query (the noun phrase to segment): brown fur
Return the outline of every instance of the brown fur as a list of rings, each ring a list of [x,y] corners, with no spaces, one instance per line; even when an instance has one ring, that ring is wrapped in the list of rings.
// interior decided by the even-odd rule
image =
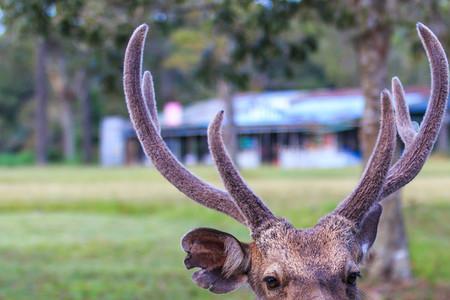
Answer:
[[[228,293],[247,283],[259,299],[359,299],[355,282],[359,272],[359,266],[375,239],[382,208],[377,202],[406,184],[417,175],[430,153],[440,128],[447,103],[448,89],[448,65],[444,51],[434,34],[422,24],[418,24],[417,29],[430,62],[432,77],[432,92],[423,123],[417,133],[413,130],[400,81],[393,78],[393,90],[396,103],[395,115],[392,109],[389,91],[382,91],[382,122],[376,146],[358,186],[334,211],[320,220],[314,227],[306,229],[296,229],[286,220],[275,217],[264,203],[246,184],[226,152],[220,131],[223,112],[217,115],[208,130],[208,144],[227,192],[215,188],[196,177],[180,164],[170,152],[161,137],[157,114],[152,81],[150,73],[146,72],[141,84],[141,65],[147,26],[143,25],[136,29],[126,50],[124,68],[124,89],[129,112],[139,139],[145,152],[162,175],[186,195],[201,204],[227,214],[250,228],[253,240],[250,244],[240,242],[230,234],[209,228],[193,229],[182,238],[182,248],[187,253],[185,264],[188,269],[199,268],[192,275],[193,281],[199,286],[215,293]],[[395,145],[396,126],[406,147],[402,157],[390,168],[390,164]]]
[[[306,299],[315,295],[319,299],[357,299],[349,295],[356,295],[356,287],[345,282],[349,272],[357,271],[357,269],[349,269],[349,265],[356,268],[360,260],[359,245],[352,231],[357,229],[347,219],[333,214],[323,219],[313,228],[302,230],[296,229],[284,222],[276,223],[268,230],[260,234],[252,247],[252,267],[249,271],[249,283],[259,299]],[[280,282],[280,287],[270,291],[264,284],[263,277],[269,275],[276,277]]]

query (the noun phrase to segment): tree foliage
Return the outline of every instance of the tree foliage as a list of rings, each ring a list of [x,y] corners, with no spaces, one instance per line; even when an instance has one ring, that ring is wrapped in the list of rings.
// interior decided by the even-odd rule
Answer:
[[[222,79],[232,83],[239,89],[282,89],[357,86],[357,69],[352,61],[352,42],[364,33],[357,25],[364,16],[356,14],[349,1],[271,0],[261,1],[203,0],[137,0],[127,1],[105,0],[80,0],[68,1],[46,0],[0,0],[1,18],[5,31],[0,38],[2,69],[7,71],[0,76],[0,122],[3,132],[11,132],[1,136],[1,150],[26,148],[30,146],[28,138],[30,130],[14,130],[26,127],[30,109],[29,100],[32,96],[33,42],[39,37],[46,37],[53,46],[51,64],[55,58],[55,49],[62,51],[67,59],[67,71],[72,81],[79,69],[85,69],[89,79],[93,119],[97,121],[105,114],[125,114],[121,79],[123,52],[131,32],[138,25],[145,22],[150,25],[149,41],[146,46],[145,67],[153,72],[156,83],[156,92],[160,106],[167,101],[175,100],[187,103],[215,95],[217,80]],[[429,78],[420,76],[415,63],[423,56],[410,28],[416,20],[430,21],[437,28],[441,25],[441,36],[445,43],[449,44],[446,13],[449,9],[449,1],[400,1],[400,9],[386,14],[387,21],[394,25],[393,53],[390,57],[392,67],[408,83],[426,82]],[[52,130],[58,140],[58,126]],[[55,103],[55,95],[51,94],[50,104]],[[74,109],[77,114],[80,107],[75,103]],[[14,135],[21,136],[14,143]]]

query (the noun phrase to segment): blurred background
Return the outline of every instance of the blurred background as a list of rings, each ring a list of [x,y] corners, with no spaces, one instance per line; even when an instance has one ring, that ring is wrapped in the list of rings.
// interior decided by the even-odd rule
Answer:
[[[248,231],[231,219],[193,203],[164,180],[145,157],[128,118],[122,90],[122,62],[127,41],[136,26],[146,22],[150,27],[143,65],[153,73],[163,138],[173,153],[198,175],[216,185],[222,186],[211,162],[206,141],[206,127],[217,111],[226,109],[225,133],[228,150],[250,184],[278,215],[285,216],[297,226],[311,226],[349,193],[357,182],[364,163],[370,155],[378,130],[380,90],[390,87],[391,76],[399,76],[405,86],[412,119],[420,123],[427,106],[430,84],[428,63],[415,29],[416,22],[421,21],[434,31],[449,52],[450,48],[450,1],[444,0],[341,0],[337,1],[253,0],[140,0],[126,1],[104,0],[0,0],[0,241],[0,299],[253,299],[247,288],[225,296],[213,295],[195,286],[190,278],[192,272],[184,269],[180,237],[194,226],[211,227],[232,233],[243,240],[249,240]],[[366,299],[450,299],[450,174],[449,143],[450,119],[448,114],[432,156],[419,176],[401,192],[386,200],[378,237],[365,271],[362,286]]]

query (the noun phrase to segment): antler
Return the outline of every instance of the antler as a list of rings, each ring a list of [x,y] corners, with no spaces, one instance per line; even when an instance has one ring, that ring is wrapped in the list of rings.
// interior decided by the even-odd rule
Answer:
[[[392,90],[395,102],[395,110],[397,115],[396,120],[396,124],[399,136],[405,145],[411,144],[417,134],[417,132],[413,126],[409,112],[409,109],[405,99],[405,94],[401,82],[397,76],[392,79]]]
[[[448,79],[449,73],[446,55],[438,39],[427,27],[418,22],[417,29],[430,63],[431,75],[431,95],[423,121],[418,132],[414,128],[410,118],[402,86],[398,78],[394,77],[392,81],[392,87],[395,100],[395,119],[398,132],[405,146],[404,152],[400,159],[386,172],[392,157],[392,150],[387,148],[379,153],[381,140],[392,138],[392,132],[384,133],[384,131],[391,130],[384,120],[388,117],[386,107],[382,109],[383,119],[378,141],[370,160],[359,184],[351,195],[339,205],[335,212],[346,217],[358,223],[371,206],[399,189],[408,183],[419,173],[430,153],[437,138],[447,105],[448,89]]]
[[[271,212],[265,205],[261,199],[257,196],[253,192],[244,181],[231,160],[225,148],[220,131],[223,118],[223,110],[217,114],[215,118],[211,123],[208,129],[208,144],[218,170],[226,189],[231,195],[248,221],[250,228],[254,231],[256,230],[267,221],[275,219],[274,215]]]
[[[158,133],[160,134],[160,126],[158,118],[157,110],[154,91],[153,79],[151,74],[149,70],[144,72],[142,87],[142,92],[145,102],[147,105],[150,115],[153,124]]]
[[[417,29],[428,58],[430,64],[431,76],[431,93],[427,109],[422,123],[418,132],[416,133],[409,118],[409,112],[405,102],[403,90],[399,81],[394,78],[393,83],[393,88],[398,111],[397,118],[400,120],[396,123],[402,125],[397,127],[401,137],[405,145],[405,150],[402,156],[391,168],[384,184],[381,199],[393,193],[408,183],[419,173],[430,153],[437,138],[444,116],[447,105],[447,101],[449,89],[449,73],[448,64],[445,52],[437,37],[424,25],[418,22]]]
[[[144,81],[141,85],[141,74],[144,44],[148,28],[145,24],[138,27],[134,32],[129,42],[125,53],[124,66],[124,89],[128,110],[135,130],[146,155],[150,158],[155,166],[162,175],[178,189],[187,196],[197,202],[205,206],[229,215],[241,223],[246,224],[247,222],[232,198],[229,194],[208,184],[194,175],[181,164],[170,151],[159,134],[159,126],[157,117],[153,86],[150,73],[146,72],[144,75]]]
[[[417,30],[430,62],[432,89],[427,111],[420,129],[417,133],[412,124],[401,84],[398,78],[393,78],[392,85],[395,101],[395,115],[392,109],[390,95],[386,90],[381,93],[382,119],[378,140],[361,179],[354,191],[336,208],[334,212],[358,223],[373,204],[399,189],[413,179],[422,168],[434,145],[442,122],[447,103],[448,91],[448,65],[445,53],[437,38],[427,27],[418,23]],[[144,43],[148,28],[145,24],[135,30],[126,49],[124,67],[124,88],[128,109],[136,132],[146,154],[153,162],[155,166],[164,177],[187,196],[205,206],[224,213],[255,230],[265,222],[276,218],[270,211],[245,183],[226,152],[220,132],[223,112],[218,114],[208,129],[208,142],[220,175],[229,194],[206,183],[187,170],[173,155],[167,147],[160,135],[152,78],[150,72],[145,72],[141,84],[141,73]],[[406,149],[401,158],[389,169],[395,146],[396,126]]]
[[[393,112],[389,91],[384,90],[381,94],[381,124],[376,144],[362,177],[358,185],[355,189],[341,204],[336,210],[336,213],[354,221],[359,221],[378,198],[382,190],[383,184],[387,175],[395,147],[395,141],[396,135],[394,111]]]

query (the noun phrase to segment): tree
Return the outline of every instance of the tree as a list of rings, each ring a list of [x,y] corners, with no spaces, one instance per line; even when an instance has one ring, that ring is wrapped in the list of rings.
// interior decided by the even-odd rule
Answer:
[[[71,37],[77,27],[75,22],[83,5],[83,0],[60,2],[53,0],[41,1],[37,0],[29,1],[14,1],[4,0],[0,2],[6,24],[11,27],[16,27],[22,32],[22,36],[32,38],[36,40],[35,69],[35,97],[36,101],[35,112],[35,150],[36,162],[44,165],[47,161],[49,137],[47,109],[49,93],[47,84],[51,82],[61,102],[60,122],[63,129],[63,147],[66,160],[72,160],[75,156],[75,140],[72,109],[69,99],[70,90],[69,85],[70,81],[66,58],[62,49],[64,42],[64,36]],[[55,62],[51,64],[51,73],[47,72],[47,65],[52,56]]]
[[[54,91],[58,100],[59,108],[59,120],[62,131],[62,144],[63,156],[65,161],[73,161],[75,158],[75,131],[74,120],[73,105],[74,95],[73,88],[70,84],[71,80],[69,78],[70,76],[67,69],[67,63],[65,55],[59,47],[54,47],[53,52],[57,54],[53,54],[54,59],[51,65],[49,74],[50,74],[49,78]]]
[[[36,101],[35,110],[35,150],[36,159],[39,164],[45,164],[47,161],[48,135],[47,113],[48,91],[47,85],[48,83],[46,65],[48,57],[49,45],[49,35],[52,1],[47,1],[43,2],[39,1],[29,1],[26,6],[18,1],[11,1],[5,0],[0,2],[2,10],[4,23],[9,26],[17,25],[24,36],[30,35],[34,36],[36,45],[35,58],[35,97]],[[22,22],[26,19],[29,22]]]
[[[5,152],[17,152],[28,151],[32,152],[33,144],[28,137],[28,133],[33,130],[33,117],[29,112],[31,106],[34,106],[34,101],[30,101],[33,97],[33,85],[35,73],[34,57],[33,53],[38,49],[34,41],[22,40],[15,30],[3,34],[0,38],[0,68],[2,71],[0,75],[0,92],[1,96],[0,103],[0,151]]]
[[[75,76],[75,91],[79,100],[81,108],[82,138],[82,158],[85,163],[92,163],[93,159],[93,137],[92,130],[93,132],[92,119],[92,109],[90,93],[90,82],[85,69],[79,69]]]
[[[34,88],[36,104],[35,109],[35,155],[37,163],[46,164],[49,150],[49,121],[47,112],[50,94],[47,86],[50,82],[53,89],[53,94],[58,99],[60,112],[59,121],[62,131],[61,135],[64,158],[69,161],[74,159],[76,155],[76,140],[75,109],[74,104],[76,97],[73,83],[77,73],[73,69],[88,69],[91,61],[83,57],[87,49],[96,49],[98,54],[107,47],[115,49],[116,61],[120,62],[121,48],[116,49],[116,40],[120,42],[120,34],[122,34],[122,44],[125,44],[124,32],[118,31],[115,25],[128,24],[130,31],[133,26],[128,19],[127,9],[135,12],[138,8],[134,2],[116,5],[107,1],[86,1],[82,0],[68,1],[42,0],[21,1],[1,0],[0,4],[2,11],[2,20],[8,31],[15,30],[19,32],[22,39],[34,40],[35,45],[35,81]],[[88,90],[86,95],[79,94],[83,111],[83,127],[82,131],[85,156],[91,156],[91,151],[92,131],[90,109],[91,102],[87,100]],[[84,79],[79,82],[85,87],[89,87],[89,78]],[[106,68],[97,68],[95,72],[105,74]],[[116,18],[107,18],[106,14],[117,14]],[[127,16],[125,20],[117,15],[123,15]],[[86,72],[84,78],[92,73]],[[101,20],[109,20],[106,22],[98,22]],[[120,78],[118,70],[116,78]],[[120,86],[120,80],[116,86]],[[104,7],[108,6],[109,10]]]
[[[47,163],[48,143],[48,119],[47,114],[48,92],[47,68],[48,52],[48,41],[44,36],[37,40],[37,45],[35,55],[35,97],[36,101],[35,116],[35,150],[36,160],[38,164],[43,165]]]

